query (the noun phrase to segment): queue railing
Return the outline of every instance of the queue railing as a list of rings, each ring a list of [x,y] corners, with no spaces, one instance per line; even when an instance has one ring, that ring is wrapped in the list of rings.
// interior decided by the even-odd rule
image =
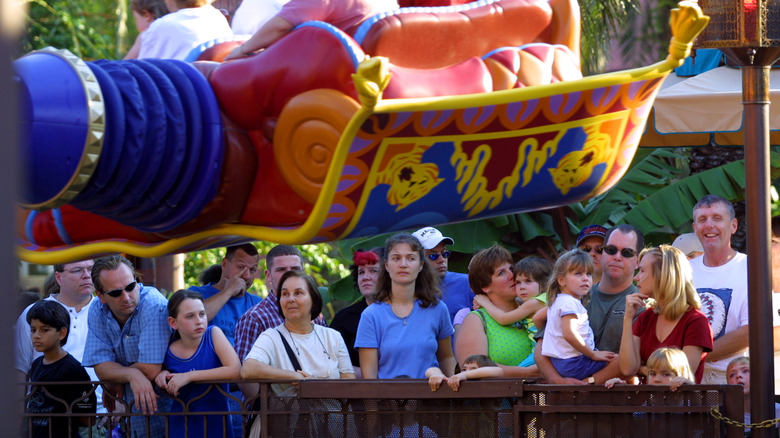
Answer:
[[[456,393],[445,385],[433,392],[425,380],[407,379],[377,380],[309,380],[297,382],[294,389],[277,394],[271,386],[290,382],[258,380],[261,388],[256,395],[243,400],[218,385],[227,381],[209,381],[208,391],[218,391],[226,397],[241,403],[242,411],[192,412],[183,400],[162,394],[158,402],[179,404],[183,413],[159,412],[149,415],[131,412],[131,405],[104,390],[104,403],[113,400],[119,410],[111,413],[83,414],[74,412],[74,402],[61,413],[22,413],[20,425],[28,427],[43,418],[68,417],[68,428],[78,427],[81,418],[89,418],[104,425],[81,430],[83,438],[109,436],[114,428],[116,436],[130,436],[134,432],[140,436],[151,436],[152,418],[161,417],[165,428],[164,436],[169,436],[171,418],[175,416],[199,416],[205,429],[210,421],[221,421],[222,437],[228,436],[232,418],[240,418],[243,435],[257,437],[501,437],[553,438],[558,437],[715,437],[742,438],[745,432],[740,427],[728,425],[711,414],[714,407],[725,417],[740,421],[743,417],[743,394],[741,385],[686,385],[674,393],[665,387],[622,385],[609,389],[594,385],[580,386],[536,384],[534,380],[502,378],[463,382]],[[28,383],[30,391],[25,397],[25,404],[35,397],[36,391],[46,391],[39,385]],[[204,431],[187,431],[186,436],[204,436]]]

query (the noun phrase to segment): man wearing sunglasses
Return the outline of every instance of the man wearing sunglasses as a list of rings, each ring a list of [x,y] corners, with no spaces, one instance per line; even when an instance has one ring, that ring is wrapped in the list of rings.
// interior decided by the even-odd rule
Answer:
[[[619,352],[621,339],[626,296],[639,291],[633,283],[634,274],[638,266],[638,254],[640,249],[644,247],[644,235],[631,225],[623,224],[612,228],[606,234],[606,240],[600,258],[602,269],[601,281],[592,287],[590,293],[590,300],[586,307],[596,346],[601,351]],[[549,358],[541,354],[542,339],[535,348],[534,358],[541,373],[548,382],[554,384],[574,384],[586,382],[570,378],[564,378],[557,372]],[[641,308],[634,319],[641,313]]]
[[[156,289],[137,282],[132,263],[120,254],[96,259],[92,268],[92,278],[99,301],[91,306],[88,318],[90,329],[87,339],[82,366],[93,366],[101,381],[112,382],[104,388],[131,403],[134,399],[133,411],[148,414],[167,411],[171,400],[167,397],[159,398],[151,383],[161,370],[171,332],[167,319],[167,299]],[[146,417],[137,416],[130,419],[134,437],[146,437]],[[164,436],[164,417],[153,416],[150,420],[151,437]],[[104,404],[112,412],[116,403],[104,396]]]
[[[83,357],[89,326],[87,322],[90,307],[98,300],[93,294],[94,288],[91,276],[93,260],[86,260],[71,263],[54,265],[54,277],[59,287],[59,293],[53,294],[44,299],[54,301],[62,305],[70,314],[70,324],[67,343],[62,347],[81,362]],[[25,381],[33,360],[43,354],[34,350],[30,335],[30,326],[25,317],[33,303],[22,312],[17,321],[15,328],[15,365],[21,381]],[[91,366],[86,369],[92,380],[97,381],[97,375]],[[102,391],[98,386],[96,393],[99,408],[103,408],[101,399]]]
[[[601,281],[593,286],[590,293],[590,301],[586,307],[598,350],[617,352],[619,351],[622,334],[623,316],[625,312],[625,297],[630,294],[639,292],[633,282],[633,278],[638,266],[638,253],[644,246],[644,235],[631,225],[622,224],[610,229],[607,233],[600,260],[602,269]]]
[[[583,228],[578,235],[576,246],[590,255],[592,259],[594,267],[593,278],[593,285],[600,281],[602,272],[601,265],[601,255],[607,231],[605,227],[595,224]]]
[[[451,253],[445,246],[454,244],[454,239],[445,236],[437,229],[433,227],[424,227],[411,234],[420,241],[425,251],[427,261],[441,280],[442,301],[448,306],[451,322],[459,310],[463,308],[471,308],[474,297],[468,283],[468,275],[448,271],[448,259]]]

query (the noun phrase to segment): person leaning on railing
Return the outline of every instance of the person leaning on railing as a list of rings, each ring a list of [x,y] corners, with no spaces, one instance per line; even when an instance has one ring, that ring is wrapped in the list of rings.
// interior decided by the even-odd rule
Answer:
[[[276,328],[267,330],[260,335],[245,359],[240,372],[242,379],[272,379],[287,380],[356,378],[354,373],[344,340],[338,332],[329,328],[313,324],[313,320],[320,314],[322,307],[322,298],[313,278],[301,271],[288,271],[282,276],[276,293],[280,313],[284,318],[284,323]],[[290,383],[272,385],[272,389],[278,395],[292,388]]]
[[[363,378],[393,378],[404,375],[414,378],[424,378],[426,369],[437,365],[447,377],[453,375],[455,364],[450,339],[454,332],[447,307],[442,301],[438,281],[430,264],[425,261],[425,253],[421,242],[415,237],[406,233],[399,233],[387,239],[385,246],[385,256],[377,285],[376,302],[363,311],[358,327],[355,345],[359,350],[360,362]]]
[[[536,365],[525,367],[518,366],[534,349],[534,342],[529,338],[527,329],[515,327],[515,324],[499,325],[483,308],[467,314],[456,342],[455,351],[462,367],[467,357],[477,354],[486,355],[500,366],[507,377],[533,377],[539,375]],[[513,310],[518,307],[515,297],[515,284],[514,275],[511,270],[512,262],[511,254],[504,248],[497,245],[476,252],[469,265],[469,282],[473,292],[477,294],[486,295],[493,305],[506,312]]]
[[[694,373],[696,382],[701,383],[704,371],[704,360],[713,347],[713,333],[707,318],[700,310],[701,302],[692,281],[692,272],[685,254],[674,246],[662,245],[655,248],[644,249],[639,255],[639,271],[635,277],[638,293],[631,294],[626,297],[623,331],[620,349],[620,370],[625,375],[639,374],[647,377],[645,366],[650,355],[660,347],[675,347],[681,349],[687,356],[690,368]],[[642,312],[634,322],[637,310],[646,307],[651,311]]]

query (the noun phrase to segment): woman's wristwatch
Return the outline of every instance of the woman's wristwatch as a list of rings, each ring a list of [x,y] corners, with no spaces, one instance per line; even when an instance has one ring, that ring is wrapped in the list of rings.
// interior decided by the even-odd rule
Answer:
[[[595,377],[591,376],[586,379],[588,384],[590,384],[592,385],[596,383]]]

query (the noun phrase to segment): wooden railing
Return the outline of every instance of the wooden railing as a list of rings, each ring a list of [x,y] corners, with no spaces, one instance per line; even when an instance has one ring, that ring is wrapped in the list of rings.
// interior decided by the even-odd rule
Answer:
[[[271,389],[271,381],[260,381],[260,393],[242,402],[243,412],[208,412],[222,418],[223,431],[231,427],[229,415],[241,415],[259,422],[262,437],[292,436],[373,437],[383,436],[406,437],[652,437],[664,436],[687,437],[744,437],[743,429],[724,424],[710,414],[715,407],[725,416],[740,421],[743,417],[743,394],[740,385],[688,385],[673,393],[664,387],[623,385],[610,389],[599,386],[536,385],[533,380],[495,379],[462,382],[459,392],[454,392],[445,386],[433,393],[424,380],[395,379],[390,380],[309,380],[300,382],[294,395],[276,396]],[[117,405],[125,405],[127,413],[97,414],[97,420],[113,419],[127,429],[131,427],[128,417],[144,416],[139,413],[128,413],[130,407],[117,399]],[[78,424],[77,419],[86,414],[23,414],[24,423],[29,424],[38,416],[69,417],[71,428]],[[185,403],[173,397],[172,403],[182,403],[186,412],[175,414],[159,412],[144,418],[163,417],[166,424],[173,415],[203,415],[203,412],[187,412]],[[218,388],[227,397],[234,397]]]

